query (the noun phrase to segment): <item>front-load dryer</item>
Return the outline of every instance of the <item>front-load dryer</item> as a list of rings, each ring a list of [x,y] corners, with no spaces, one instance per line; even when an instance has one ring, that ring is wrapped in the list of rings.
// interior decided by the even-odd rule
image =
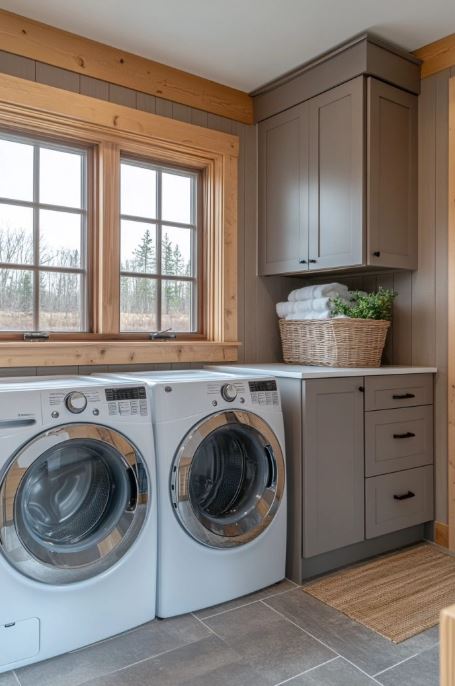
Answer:
[[[155,617],[157,532],[156,509],[156,476],[150,408],[145,384],[99,383],[89,377],[53,378],[47,379],[24,379],[0,384],[0,643],[0,673],[76,649],[140,625]]]
[[[286,534],[286,493],[283,419],[276,380],[262,378],[248,379],[210,372],[194,370],[190,372],[137,373],[129,378],[149,383],[153,413],[158,476],[158,568],[157,613],[162,618],[193,611],[251,593],[281,580],[285,574]]]

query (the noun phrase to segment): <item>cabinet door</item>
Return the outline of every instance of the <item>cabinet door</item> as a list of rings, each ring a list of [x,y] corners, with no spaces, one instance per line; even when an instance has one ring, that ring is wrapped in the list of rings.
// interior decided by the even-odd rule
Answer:
[[[364,262],[364,81],[362,76],[309,100],[310,133],[309,202],[309,253],[310,269],[315,270],[360,265]]]
[[[304,103],[259,124],[259,273],[264,275],[300,272],[308,269],[308,128],[307,103]]]
[[[411,269],[417,269],[417,96],[413,95],[372,78],[368,78],[368,177],[367,181],[368,195],[368,263],[375,266]]]
[[[302,383],[303,403],[303,458],[304,462],[303,477],[303,557],[311,557],[364,540],[364,440],[362,377],[351,378],[310,380]]]

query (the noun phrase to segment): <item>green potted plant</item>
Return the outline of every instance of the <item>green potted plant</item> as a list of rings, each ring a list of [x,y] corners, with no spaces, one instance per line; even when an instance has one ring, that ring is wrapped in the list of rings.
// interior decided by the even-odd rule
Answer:
[[[355,291],[350,294],[350,302],[336,296],[332,301],[332,316],[338,316],[342,315],[350,318],[359,319],[386,320],[390,322],[392,318],[393,302],[397,294],[394,290],[381,288],[376,292],[367,293],[360,291]]]

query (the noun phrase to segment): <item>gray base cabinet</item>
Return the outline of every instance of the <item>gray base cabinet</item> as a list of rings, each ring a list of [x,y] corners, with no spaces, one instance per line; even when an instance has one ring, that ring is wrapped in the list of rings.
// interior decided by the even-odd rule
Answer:
[[[364,461],[363,450],[364,434],[363,411],[363,393],[359,390],[363,385],[363,377],[355,378],[311,380],[303,384],[303,405],[305,409],[303,417],[303,484],[304,488],[303,557],[310,557],[364,540]]]
[[[259,123],[259,273],[263,275],[276,274],[304,273],[344,268],[383,267],[398,269],[415,269],[417,265],[417,97],[371,77],[360,76]]]

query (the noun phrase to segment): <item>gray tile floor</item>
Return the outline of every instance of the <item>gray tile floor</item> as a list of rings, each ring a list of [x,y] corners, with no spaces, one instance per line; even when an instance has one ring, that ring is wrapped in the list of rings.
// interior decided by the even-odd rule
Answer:
[[[438,686],[438,626],[397,645],[392,643],[303,592],[301,588],[287,580],[272,587],[246,597],[190,615],[166,620],[157,620],[127,633],[74,652],[0,676],[0,686],[166,686],[276,686],[283,683],[289,686],[366,686],[377,684],[384,686]]]

